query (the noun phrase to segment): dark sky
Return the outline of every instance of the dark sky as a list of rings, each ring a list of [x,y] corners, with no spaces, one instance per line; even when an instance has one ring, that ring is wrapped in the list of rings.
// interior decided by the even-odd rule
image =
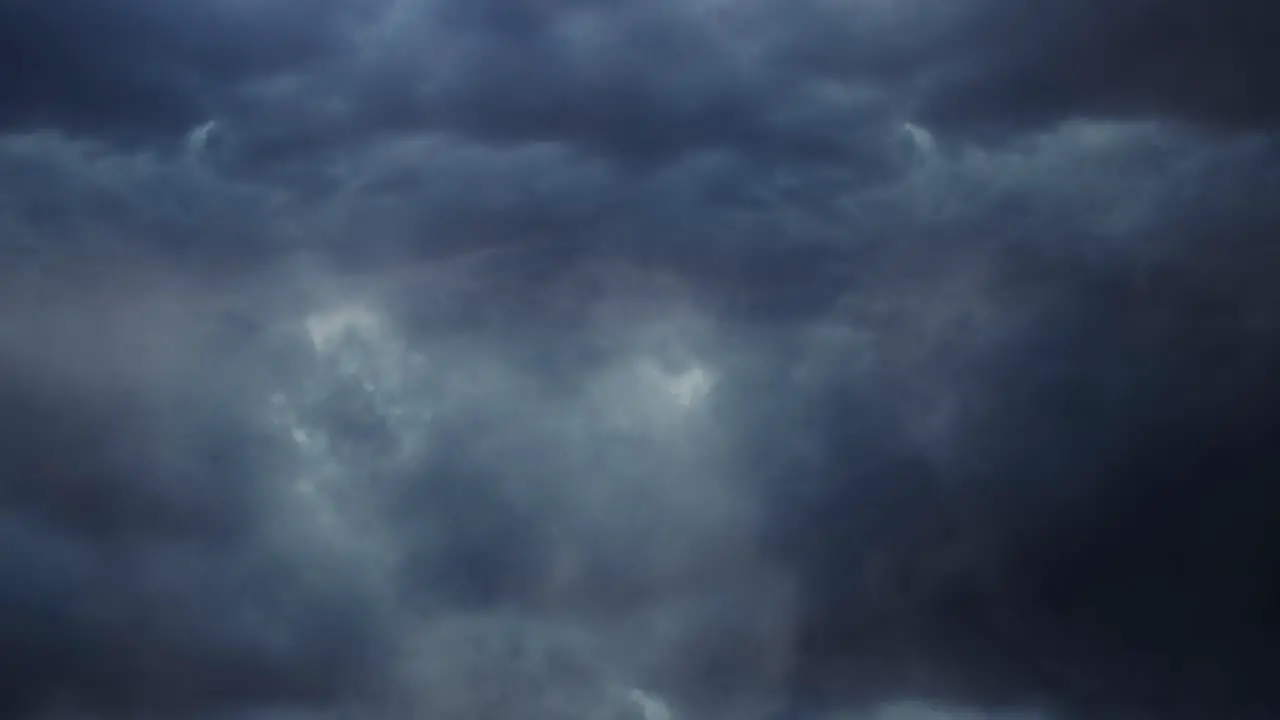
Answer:
[[[1280,716],[1280,88],[1280,3],[1259,0],[0,0],[0,717],[16,720],[481,720],[644,717],[648,720],[1266,720]]]

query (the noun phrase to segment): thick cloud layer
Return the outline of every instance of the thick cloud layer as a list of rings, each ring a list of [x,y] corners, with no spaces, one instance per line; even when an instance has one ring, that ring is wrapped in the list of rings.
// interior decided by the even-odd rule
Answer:
[[[1280,407],[1276,228],[1280,187],[1268,2],[821,2],[413,0],[309,3],[0,0],[0,657],[0,715],[23,719],[244,718],[1266,718],[1278,713],[1275,542]]]

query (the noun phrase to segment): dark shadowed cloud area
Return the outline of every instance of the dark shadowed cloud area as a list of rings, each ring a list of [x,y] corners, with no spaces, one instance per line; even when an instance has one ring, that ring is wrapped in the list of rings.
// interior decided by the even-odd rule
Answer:
[[[1280,719],[1280,44],[1280,4],[1266,0],[71,0],[0,0],[0,717],[16,720],[1173,720]]]

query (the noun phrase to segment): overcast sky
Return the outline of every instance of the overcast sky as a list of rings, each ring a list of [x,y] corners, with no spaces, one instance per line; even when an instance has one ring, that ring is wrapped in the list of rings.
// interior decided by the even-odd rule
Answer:
[[[17,720],[320,720],[638,718],[649,720],[1116,720],[1280,717],[1280,575],[1273,547],[1280,531],[1280,244],[1280,3],[1246,0],[0,0],[0,716]]]

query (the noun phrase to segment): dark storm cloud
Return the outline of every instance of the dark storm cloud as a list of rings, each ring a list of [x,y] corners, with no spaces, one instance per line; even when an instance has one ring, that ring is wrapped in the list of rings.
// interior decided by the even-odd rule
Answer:
[[[1257,534],[1273,520],[1242,513],[1236,536],[1217,525],[1224,497],[1253,497],[1253,508],[1270,507],[1268,444],[1265,413],[1276,298],[1266,279],[1276,262],[1266,242],[1277,218],[1256,195],[1245,212],[1237,202],[1258,187],[1275,190],[1274,146],[1251,144],[1198,164],[1186,139],[1173,146],[1184,176],[1165,168],[1149,130],[1131,128],[1105,138],[1092,129],[1059,133],[1036,154],[978,161],[986,180],[965,186],[1006,191],[969,197],[973,204],[934,226],[942,237],[854,292],[849,307],[872,338],[850,338],[869,358],[851,380],[839,373],[813,388],[819,397],[788,403],[801,430],[778,440],[781,447],[802,447],[800,436],[831,437],[810,463],[816,495],[799,501],[790,532],[823,616],[805,642],[828,668],[809,677],[874,696],[897,681],[946,694],[956,681],[980,698],[1049,696],[1085,714],[1126,705],[1197,718],[1230,706],[1268,705],[1264,680],[1275,665],[1255,639],[1275,633],[1273,620],[1257,599],[1274,593],[1266,567],[1273,542]],[[1128,177],[1124,195],[1104,177]],[[758,443],[763,461],[784,452]],[[1226,186],[1208,187],[1207,177],[1233,178]],[[777,472],[793,478],[796,470],[784,463]]]
[[[980,130],[1043,128],[1072,117],[1167,118],[1234,128],[1268,126],[1274,121],[1267,28],[1274,24],[1275,9],[1263,0],[1234,0],[1207,6],[1193,2],[1053,3],[1032,7],[995,0],[948,3],[610,3],[575,1],[529,7],[508,1],[347,4],[332,2],[300,12],[277,3],[251,5],[225,0],[191,4],[86,2],[56,7],[14,0],[0,7],[8,52],[3,107],[7,122],[29,128],[49,125],[91,133],[111,132],[142,141],[157,131],[172,137],[212,117],[235,121],[247,156],[263,160],[333,149],[391,134],[438,131],[499,143],[548,141],[573,143],[624,160],[649,162],[707,148],[728,148],[765,158],[802,157],[880,169],[885,161],[877,128],[910,119]]]
[[[800,156],[819,159],[850,158],[874,166],[884,161],[860,140],[886,119],[882,108],[862,97],[834,97],[777,74],[734,42],[710,11],[678,3],[620,4],[587,2],[532,8],[509,2],[397,4],[384,19],[353,35],[354,51],[340,74],[318,75],[301,72],[288,83],[265,85],[245,96],[246,117],[269,117],[276,127],[247,141],[251,158],[276,158],[403,133],[430,132],[453,134],[472,141],[509,145],[532,142],[566,143],[640,167],[719,147],[765,158]],[[315,111],[296,113],[297,107],[315,107]]]
[[[288,234],[278,230],[276,207],[288,201],[288,193],[246,185],[218,177],[193,158],[170,152],[121,153],[112,145],[89,140],[75,141],[56,133],[11,134],[0,138],[0,181],[3,187],[0,253],[6,260],[0,273],[28,274],[33,268],[87,268],[97,262],[112,265],[159,262],[200,268],[203,274],[212,275],[251,264],[288,243]]]
[[[17,718],[252,718],[633,716],[664,698],[676,717],[1006,717],[1263,717],[1274,708],[1274,491],[1276,320],[1277,155],[1261,47],[1234,28],[1266,25],[1262,5],[1165,3],[807,3],[399,2],[294,6],[226,2],[1,4],[9,67],[0,154],[0,407],[6,408],[0,487],[0,604],[6,672],[0,711]]]
[[[626,161],[652,162],[710,148],[726,148],[755,157],[834,161],[879,178],[884,169],[883,127],[911,119],[996,140],[1005,132],[1044,129],[1069,118],[1162,119],[1230,129],[1271,127],[1275,119],[1271,48],[1265,29],[1276,23],[1274,6],[1261,0],[1234,0],[1209,6],[1191,2],[1053,3],[1028,6],[996,0],[901,3],[626,3],[570,2],[535,7],[495,0],[477,3],[399,4],[356,37],[348,74],[299,76],[300,83],[257,96],[263,107],[316,104],[316,110],[294,116],[300,127],[263,139],[259,152],[280,153],[388,133],[429,130],[500,143],[548,141],[572,143]]]
[[[650,159],[677,153],[690,146],[742,145],[763,140],[763,128],[754,127],[765,109],[762,80],[751,67],[735,65],[706,30],[669,3],[615,6],[598,3],[568,3],[563,7],[537,7],[498,0],[494,2],[440,4],[427,22],[440,41],[433,54],[449,71],[438,76],[425,66],[425,92],[418,110],[422,124],[494,141],[565,140],[599,147],[631,158]]]
[[[900,110],[932,124],[976,131],[988,138],[1079,117],[1127,119],[1163,118],[1228,129],[1274,127],[1277,118],[1276,89],[1280,84],[1269,30],[1280,19],[1275,5],[1264,0],[1232,0],[1210,4],[1187,1],[1078,2],[1016,3],[999,0],[977,0],[970,2],[848,3],[800,3],[794,8],[776,5],[771,40],[777,59],[801,78],[817,76],[892,88],[890,101]]]
[[[1268,37],[1280,18],[1278,7],[1263,0],[1234,0],[1210,4],[1179,0],[1167,1],[1137,0],[1133,2],[1049,2],[1033,6],[1000,2],[982,3],[968,41],[973,47],[966,59],[936,70],[936,96],[925,100],[926,112],[946,121],[975,122],[989,127],[1038,125],[1068,116],[1165,117],[1226,129],[1274,127],[1280,115],[1276,89],[1280,84],[1275,46]]]
[[[244,3],[231,0],[179,4],[141,0],[121,3],[91,0],[55,4],[8,0],[0,4],[0,44],[6,49],[0,77],[0,122],[29,129],[51,126],[88,134],[108,133],[146,143],[154,133],[181,133],[222,106],[237,84],[316,63],[341,46],[343,21],[352,14],[337,2],[322,2],[303,13],[284,2]]]

